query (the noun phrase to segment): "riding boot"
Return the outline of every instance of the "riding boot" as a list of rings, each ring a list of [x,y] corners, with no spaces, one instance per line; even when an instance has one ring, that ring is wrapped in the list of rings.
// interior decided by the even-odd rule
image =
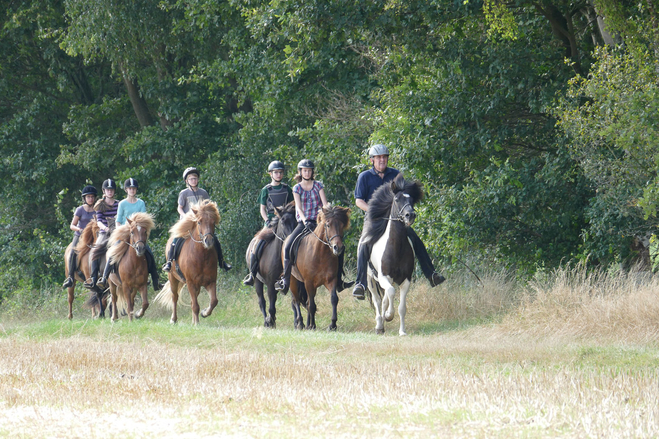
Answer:
[[[102,277],[96,282],[96,286],[104,290],[108,288],[108,278],[110,273],[114,270],[115,266],[108,261],[105,266],[104,269]]]
[[[289,259],[284,259],[284,273],[281,279],[275,283],[275,290],[279,291],[282,295],[286,295],[288,291],[290,285],[290,281],[292,266]]]
[[[146,245],[145,257],[147,262],[148,272],[150,273],[152,280],[154,291],[159,291],[163,287],[159,281],[159,274],[156,265],[154,256],[150,247]]]
[[[72,251],[69,258],[68,271],[68,275],[67,279],[63,282],[63,288],[69,288],[74,285],[74,281],[75,273],[77,262],[77,253],[74,251]]]
[[[344,270],[344,253],[341,253],[338,258],[338,262],[337,285],[337,293],[351,287],[355,284],[355,281],[351,282],[346,282],[343,280]]]
[[[223,254],[221,246],[216,236],[214,236],[214,243],[217,254],[219,267],[227,272],[233,267],[225,261],[223,257]]]
[[[88,289],[92,289],[96,286],[96,282],[98,277],[98,273],[100,266],[100,260],[96,259],[98,260],[94,260],[91,262],[90,273],[90,278],[85,281],[83,285],[84,287]]]
[[[172,261],[174,260],[175,256],[176,247],[179,239],[182,239],[180,238],[174,238],[170,246],[167,256],[167,260],[165,264],[163,265],[162,270],[166,272],[170,271],[172,267]]]
[[[250,271],[247,276],[243,280],[243,284],[247,286],[253,286],[255,281],[256,274],[258,269],[258,258],[255,251],[250,256]]]

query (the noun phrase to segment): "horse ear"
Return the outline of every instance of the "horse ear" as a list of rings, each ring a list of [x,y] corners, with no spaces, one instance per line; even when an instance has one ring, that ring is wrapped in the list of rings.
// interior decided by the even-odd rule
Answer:
[[[132,220],[129,218],[126,219],[128,224],[131,225],[133,224],[133,220]]]
[[[274,206],[275,214],[277,217],[281,217],[281,216],[283,212],[283,208],[277,207],[279,206]]]
[[[191,211],[193,212],[195,216],[197,216],[199,211],[198,208],[193,206],[192,208],[191,206]]]

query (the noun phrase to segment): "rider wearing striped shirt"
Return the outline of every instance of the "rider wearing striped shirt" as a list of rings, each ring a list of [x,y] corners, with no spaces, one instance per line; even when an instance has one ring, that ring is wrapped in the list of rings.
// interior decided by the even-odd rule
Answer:
[[[97,223],[100,229],[95,243],[90,255],[91,263],[91,269],[90,278],[85,281],[84,287],[90,289],[96,286],[100,264],[100,259],[105,252],[108,238],[115,227],[115,221],[118,207],[118,203],[115,199],[116,185],[115,181],[111,179],[106,179],[102,185],[102,189],[104,197],[95,204],[94,208],[96,212]]]

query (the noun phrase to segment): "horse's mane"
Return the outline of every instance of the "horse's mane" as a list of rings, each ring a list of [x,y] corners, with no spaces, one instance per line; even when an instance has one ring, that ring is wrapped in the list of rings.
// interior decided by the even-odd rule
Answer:
[[[91,250],[91,246],[94,242],[99,230],[99,227],[96,220],[92,219],[83,230],[80,237],[75,249],[78,254],[78,260],[80,260],[88,254]]]
[[[187,238],[191,230],[195,228],[198,220],[201,218],[202,222],[208,221],[216,225],[220,222],[220,215],[216,203],[206,199],[201,201],[196,207],[192,207],[191,210],[169,229],[170,236],[176,238],[183,237]]]
[[[318,216],[318,221],[317,230],[323,230],[319,228],[321,228],[325,222],[336,220],[343,224],[343,230],[347,230],[350,226],[350,209],[339,206],[334,205],[330,205],[329,207],[322,209]]]
[[[112,233],[108,241],[111,246],[108,250],[107,257],[112,264],[118,264],[125,254],[129,247],[126,243],[130,241],[130,235],[131,225],[127,222],[123,225],[117,226],[115,230]],[[137,212],[130,217],[130,219],[135,225],[146,229],[148,238],[151,230],[156,226],[152,215],[142,212]]]
[[[365,238],[369,238],[374,241],[378,239],[383,235],[387,225],[388,219],[391,215],[391,209],[395,194],[402,191],[410,196],[412,206],[423,199],[423,191],[422,186],[419,182],[405,180],[402,174],[398,174],[392,182],[381,185],[374,193],[368,204],[368,210],[366,214],[366,220],[369,224]]]
[[[265,243],[272,241],[275,237],[275,232],[283,216],[288,214],[293,216],[295,213],[295,202],[291,201],[286,205],[281,208],[275,207],[276,215],[271,221],[270,226],[271,227],[263,228],[254,236],[258,239],[267,242]]]

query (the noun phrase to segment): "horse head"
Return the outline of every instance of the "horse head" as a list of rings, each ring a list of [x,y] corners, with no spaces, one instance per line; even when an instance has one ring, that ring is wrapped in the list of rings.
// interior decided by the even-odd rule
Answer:
[[[275,229],[278,236],[286,236],[290,235],[295,228],[297,224],[295,213],[295,202],[293,201],[282,207],[275,207],[275,213],[278,221]]]
[[[324,239],[336,257],[343,253],[345,247],[343,241],[343,237],[344,231],[348,229],[350,224],[350,209],[338,206],[331,206],[323,208],[318,218],[318,225],[316,231],[317,234],[324,234]]]
[[[148,237],[148,233],[147,228],[143,226],[136,221],[127,218],[127,222],[130,228],[130,245],[135,251],[138,257],[140,257],[144,255],[146,248],[146,241]]]
[[[402,222],[406,227],[410,227],[414,222],[416,218],[416,213],[414,209],[414,204],[423,198],[423,193],[421,185],[417,182],[406,182],[401,173],[391,183],[391,189],[393,193],[393,200],[390,214],[391,218]]]
[[[219,223],[220,217],[216,203],[209,200],[203,200],[198,206],[190,208],[192,213],[193,213],[199,240],[206,249],[210,249],[214,247],[215,226]]]

